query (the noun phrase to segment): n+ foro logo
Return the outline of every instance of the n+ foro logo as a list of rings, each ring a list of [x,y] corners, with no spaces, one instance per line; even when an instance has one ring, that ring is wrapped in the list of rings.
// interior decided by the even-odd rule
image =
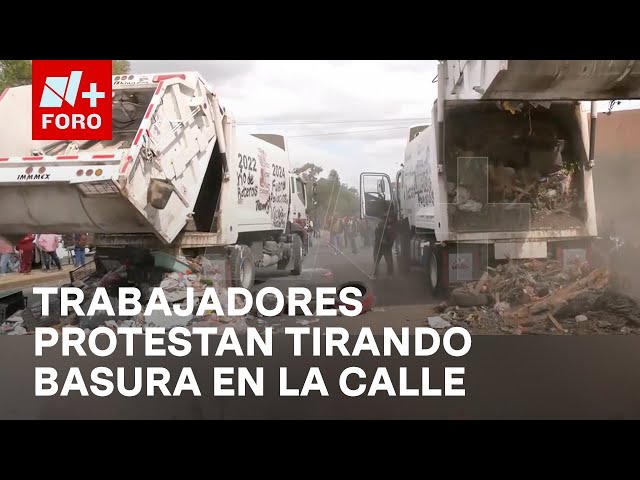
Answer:
[[[112,140],[112,109],[111,105],[112,91],[111,74],[112,62],[108,60],[83,60],[79,61],[47,60],[33,60],[32,101],[32,140]]]

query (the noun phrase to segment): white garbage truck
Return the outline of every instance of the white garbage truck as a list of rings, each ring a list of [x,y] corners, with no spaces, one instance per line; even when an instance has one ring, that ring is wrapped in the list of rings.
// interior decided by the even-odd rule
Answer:
[[[597,100],[640,98],[640,63],[633,60],[559,60],[555,61],[497,60],[443,60],[438,63],[438,95],[432,110],[432,124],[415,126],[410,131],[402,167],[393,180],[385,173],[362,173],[360,178],[361,212],[363,216],[380,219],[395,231],[397,260],[402,271],[416,265],[425,269],[428,286],[435,292],[457,283],[479,279],[492,263],[512,259],[555,258],[563,262],[579,259],[588,260],[591,240],[597,235],[596,213],[593,182]]]
[[[285,140],[282,136],[269,134],[242,134],[236,131],[235,120],[222,107],[215,92],[198,72],[112,76],[113,132],[111,141],[33,141],[31,133],[31,85],[7,89],[0,98],[0,235],[13,237],[32,232],[92,233],[98,249],[138,248],[167,253],[203,254],[227,258],[232,285],[249,288],[253,285],[256,268],[274,265],[283,270],[289,268],[293,274],[300,274],[308,243],[305,229],[307,193],[304,179],[292,172]]]

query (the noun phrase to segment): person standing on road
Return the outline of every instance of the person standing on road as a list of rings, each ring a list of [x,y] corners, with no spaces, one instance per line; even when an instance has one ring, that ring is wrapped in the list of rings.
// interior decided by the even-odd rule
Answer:
[[[2,237],[0,237],[0,274],[3,275],[13,270],[11,263],[11,257],[14,252],[14,248],[12,244],[8,241]]]
[[[377,276],[378,267],[381,260],[384,257],[387,269],[387,273],[390,277],[394,275],[393,255],[393,247],[395,240],[395,235],[394,231],[395,227],[395,219],[393,214],[390,214],[387,219],[382,219],[375,228],[374,235],[374,243],[373,247],[374,259],[374,277]]]
[[[350,242],[352,254],[358,254],[357,238],[358,236],[358,225],[356,219],[352,217],[349,221],[348,227],[349,231]]]
[[[74,263],[76,267],[82,266],[86,263],[85,251],[88,240],[87,234],[83,233],[81,234],[74,234],[74,240],[75,244],[74,251],[75,256]]]
[[[330,225],[330,244],[336,249],[340,249],[340,241],[339,243],[340,230],[339,219],[334,217]],[[334,249],[334,255],[337,255],[337,253]]]
[[[49,259],[49,263],[48,267],[51,267],[50,262],[53,261],[59,270],[62,270],[61,264],[59,258],[57,254],[57,250],[60,241],[60,237],[56,234],[39,234],[37,242],[38,246],[48,255]]]
[[[36,234],[34,244],[35,264],[39,261],[41,265],[41,269],[44,271],[48,271],[51,266],[51,258],[47,252],[41,246],[39,241],[41,234]]]
[[[19,272],[25,274],[31,274],[32,265],[34,249],[34,234],[27,234],[18,242],[17,248],[21,255],[20,266]]]

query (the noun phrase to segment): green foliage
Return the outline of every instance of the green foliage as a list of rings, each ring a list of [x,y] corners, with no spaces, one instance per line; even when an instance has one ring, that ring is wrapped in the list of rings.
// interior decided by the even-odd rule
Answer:
[[[9,87],[13,87],[25,85],[30,85],[32,81],[32,67],[31,60],[0,60],[0,92]],[[112,60],[112,71],[114,75],[129,73],[130,69],[130,62],[126,60]]]
[[[317,181],[318,177],[323,170],[323,168],[315,165],[312,163],[307,163],[302,166],[296,169],[294,173],[300,174],[305,173],[311,182]]]
[[[309,211],[314,221],[323,221],[327,215],[330,216],[334,215],[341,216],[359,216],[359,193],[357,189],[341,183],[339,175],[336,170],[332,169],[326,178],[318,178],[323,168],[311,163],[307,163],[296,170],[296,173],[305,173],[309,179],[310,183],[307,187],[308,198],[311,199],[312,184],[315,181],[317,185],[316,205],[309,201]]]
[[[6,88],[31,84],[31,60],[0,60],[0,93]]]
[[[130,69],[130,62],[126,60],[113,60],[112,63],[112,71],[113,75],[117,75],[129,73]]]

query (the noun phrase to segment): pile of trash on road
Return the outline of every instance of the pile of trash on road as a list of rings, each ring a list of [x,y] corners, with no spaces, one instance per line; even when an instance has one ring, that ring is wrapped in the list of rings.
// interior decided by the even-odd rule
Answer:
[[[139,300],[143,311],[150,300],[154,288],[160,286],[170,307],[177,305],[197,312],[206,288],[214,288],[223,312],[228,312],[228,281],[225,272],[227,262],[223,259],[213,260],[204,256],[195,258],[171,257],[163,254],[159,261],[144,255],[119,261],[113,259],[97,260],[99,267],[88,265],[75,270],[71,275],[72,282],[62,286],[80,288],[85,295],[80,310],[87,312],[98,287],[105,288],[115,313],[119,312],[118,289],[124,287],[136,287],[141,295]],[[60,296],[51,295],[49,303],[49,315],[43,317],[41,302],[37,301],[27,306],[20,290],[13,292],[20,296],[11,302],[17,306],[5,315],[0,316],[0,334],[13,335],[31,334],[37,327],[53,327],[59,329],[68,326],[83,328],[87,334],[98,326],[116,327],[162,327],[168,329],[174,327],[205,327],[232,328],[239,334],[246,333],[248,327],[256,328],[260,332],[270,326],[276,334],[293,323],[304,326],[319,323],[319,318],[298,318],[285,324],[288,317],[288,299],[285,293],[285,308],[280,315],[265,318],[257,309],[255,303],[249,313],[241,316],[219,315],[212,311],[205,311],[203,315],[169,316],[157,310],[146,316],[141,313],[131,317],[109,316],[104,310],[92,315],[79,316],[74,312],[66,316],[61,315]],[[359,288],[363,294],[363,314],[372,309],[376,301],[371,290],[361,282],[349,282],[337,287],[337,292],[348,286]],[[278,304],[275,295],[267,294],[263,302],[267,309],[272,310]],[[235,295],[236,309],[244,308],[244,298]],[[193,288],[193,309],[188,304],[188,288]],[[309,305],[311,311],[315,310],[315,299]],[[342,303],[336,297],[336,307]],[[296,310],[296,315],[302,315],[301,310]]]
[[[525,260],[508,262],[489,269],[479,281],[454,289],[448,301],[439,306],[440,317],[433,317],[432,323],[444,322],[489,333],[532,334],[594,334],[598,333],[617,334],[640,334],[640,306],[634,298],[616,289],[615,277],[605,268],[589,267],[586,262],[576,262],[563,265],[557,260]]]
[[[73,286],[82,289],[85,299],[81,307],[82,312],[87,311],[98,287],[104,287],[108,293],[111,304],[118,313],[118,287],[136,286],[141,292],[141,305],[147,305],[154,287],[161,287],[169,304],[186,304],[187,288],[194,288],[194,311],[196,311],[206,287],[214,287],[224,311],[227,311],[227,286],[225,278],[225,265],[223,261],[213,261],[203,256],[193,259],[179,258],[180,264],[188,266],[187,270],[158,272],[154,266],[145,269],[131,268],[128,263],[118,264],[104,274],[104,270],[86,269],[92,272],[87,278],[76,279],[71,283],[63,286]],[[80,317],[73,312],[62,318],[60,310],[60,297],[53,296],[49,304],[50,314],[42,317],[42,304],[37,301],[23,309],[17,310],[0,325],[0,334],[13,335],[21,335],[32,333],[36,327],[49,326],[60,329],[67,326],[83,328],[88,333],[99,326],[116,327],[163,327],[167,328],[182,326],[189,328],[198,327],[231,327],[238,333],[246,332],[247,326],[264,327],[265,323],[256,311],[244,316],[220,316],[211,310],[200,316],[169,316],[157,311],[146,317],[141,314],[130,317],[113,317],[102,311],[95,314]],[[242,298],[238,298],[237,302],[242,302]]]

